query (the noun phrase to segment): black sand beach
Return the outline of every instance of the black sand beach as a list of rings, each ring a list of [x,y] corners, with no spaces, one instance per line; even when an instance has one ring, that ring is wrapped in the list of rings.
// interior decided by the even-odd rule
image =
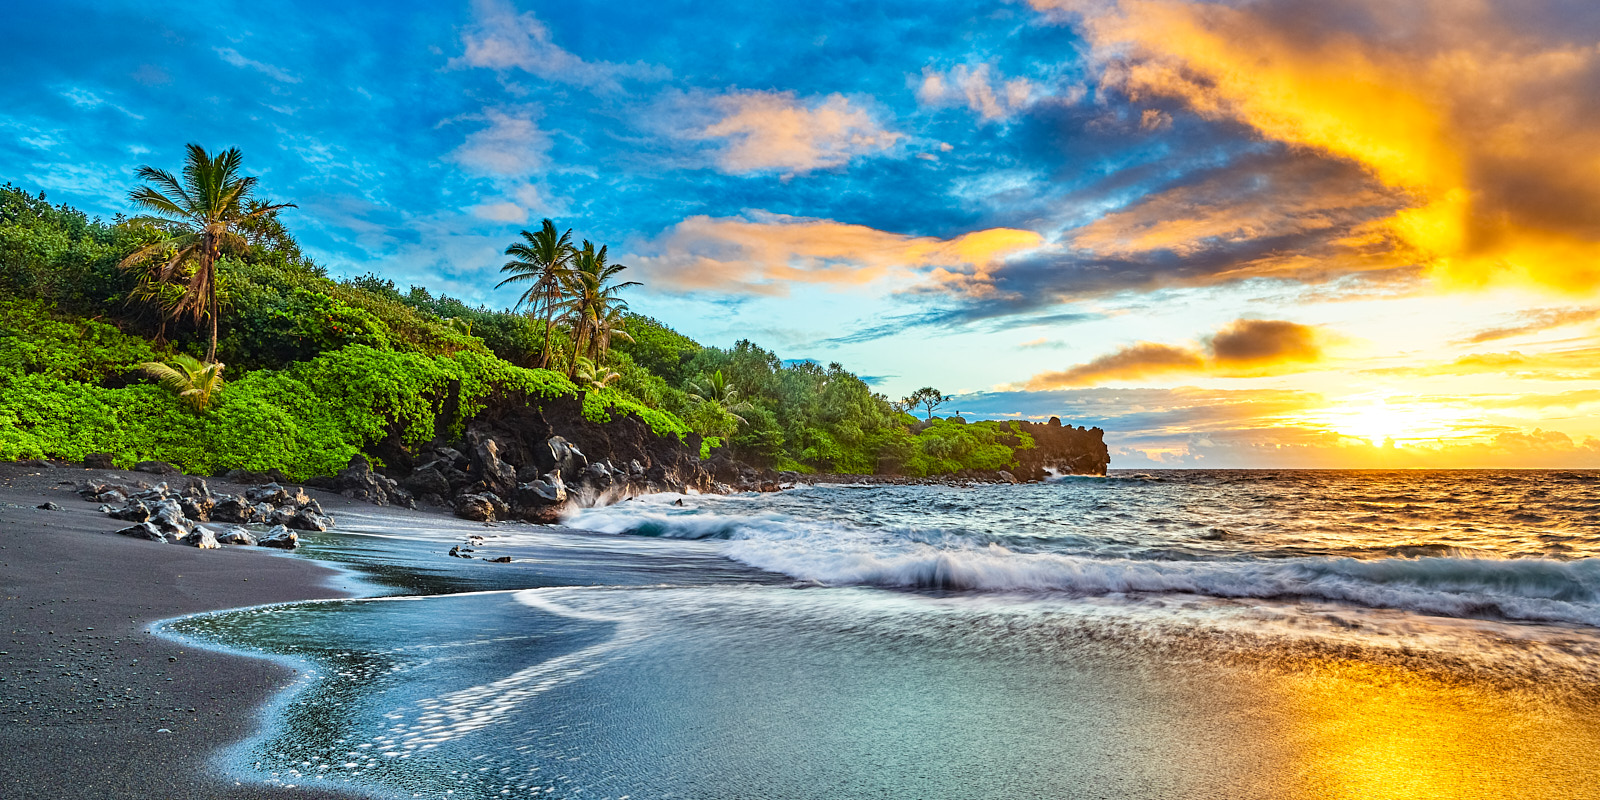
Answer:
[[[217,750],[245,737],[256,726],[259,707],[294,678],[292,671],[269,661],[194,650],[155,636],[147,630],[152,622],[188,613],[268,603],[347,596],[336,584],[340,574],[313,563],[247,547],[207,551],[118,537],[110,532],[127,525],[102,515],[62,483],[105,471],[0,464],[0,620],[6,637],[0,644],[0,749],[0,797],[21,798],[260,798],[261,788],[221,782],[210,760]],[[301,798],[348,796],[324,791],[277,789],[273,796]],[[61,512],[34,508],[49,499],[59,504]],[[322,502],[332,505],[344,499],[319,493]]]

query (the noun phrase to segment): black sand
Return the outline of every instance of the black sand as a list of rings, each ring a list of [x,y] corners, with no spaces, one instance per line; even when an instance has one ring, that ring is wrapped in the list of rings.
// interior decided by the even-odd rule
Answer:
[[[334,584],[339,574],[313,563],[250,547],[204,551],[116,536],[110,532],[127,525],[102,515],[64,484],[107,472],[0,464],[0,735],[0,798],[178,798],[345,797],[326,791],[239,786],[220,776],[212,758],[218,750],[243,739],[257,726],[259,709],[274,693],[293,682],[293,671],[271,662],[185,648],[148,632],[151,622],[188,613],[267,603],[345,596]],[[318,493],[323,503],[338,506],[344,498]],[[63,511],[34,508],[52,499]],[[153,483],[161,477],[128,473]]]

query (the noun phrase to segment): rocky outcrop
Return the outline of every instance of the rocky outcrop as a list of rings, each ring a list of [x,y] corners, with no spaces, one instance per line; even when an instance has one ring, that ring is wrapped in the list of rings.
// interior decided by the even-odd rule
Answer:
[[[1019,422],[1021,432],[1032,436],[1035,447],[1028,450],[1018,450],[1016,456],[1019,466],[1017,477],[1027,481],[1043,480],[1049,473],[1089,475],[1105,475],[1109,464],[1109,453],[1103,439],[1104,431],[1099,427],[1089,428],[1063,425],[1058,417],[1051,417],[1047,423]]]
[[[373,469],[367,458],[357,455],[351,459],[347,467],[331,478],[315,478],[308,485],[336,492],[348,498],[369,502],[381,506],[395,506],[415,509],[416,504],[411,492],[404,488],[395,480]]]

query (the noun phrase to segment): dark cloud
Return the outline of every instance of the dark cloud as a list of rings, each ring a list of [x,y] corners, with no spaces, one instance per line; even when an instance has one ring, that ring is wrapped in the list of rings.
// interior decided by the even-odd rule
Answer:
[[[1234,321],[1205,339],[1199,348],[1150,342],[1139,342],[1065,370],[1037,374],[1028,381],[1027,387],[1034,390],[1089,385],[1111,381],[1194,375],[1246,377],[1302,371],[1323,358],[1319,331],[1315,328],[1287,321],[1242,319]]]

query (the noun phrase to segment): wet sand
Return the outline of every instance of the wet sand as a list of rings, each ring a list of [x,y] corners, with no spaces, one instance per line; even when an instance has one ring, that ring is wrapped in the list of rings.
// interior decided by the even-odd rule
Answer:
[[[184,614],[259,604],[351,595],[338,571],[252,547],[204,551],[113,535],[124,524],[99,513],[65,484],[108,471],[0,465],[0,661],[0,797],[21,798],[260,798],[263,789],[222,779],[212,759],[217,750],[243,739],[258,726],[261,706],[295,678],[292,670],[272,662],[187,648],[148,632],[152,622]],[[275,789],[275,798],[326,798],[351,796],[327,791]],[[335,495],[317,493],[322,502],[335,507],[349,502]],[[51,499],[62,512],[34,508]],[[161,476],[124,473],[154,483]],[[213,489],[234,490],[213,480]]]

